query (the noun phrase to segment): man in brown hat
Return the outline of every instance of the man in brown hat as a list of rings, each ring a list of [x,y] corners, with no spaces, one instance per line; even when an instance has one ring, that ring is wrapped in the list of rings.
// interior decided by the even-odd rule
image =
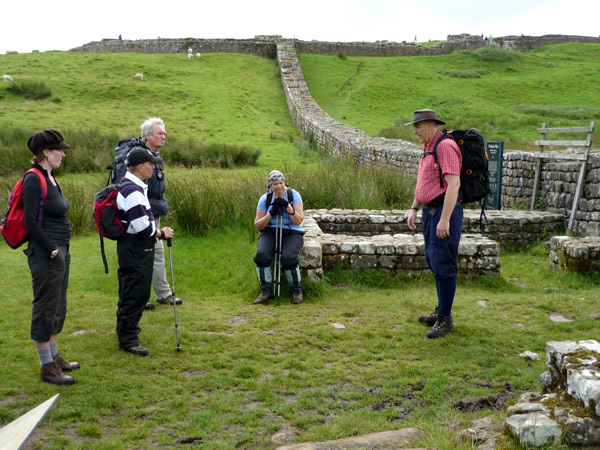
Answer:
[[[442,139],[437,148],[437,161],[433,155],[434,147],[443,135],[438,126],[446,123],[439,120],[435,111],[428,109],[415,111],[413,121],[404,125],[414,125],[414,132],[423,144],[423,153],[420,159],[414,198],[410,215],[408,219],[408,225],[411,230],[416,230],[415,220],[420,206],[424,206],[422,216],[422,227],[425,241],[426,259],[429,267],[434,274],[438,299],[438,304],[432,314],[418,317],[420,322],[432,327],[427,334],[428,339],[442,337],[453,329],[453,322],[451,312],[456,289],[458,249],[462,229],[463,213],[462,205],[458,201],[462,156],[458,145],[451,139]]]

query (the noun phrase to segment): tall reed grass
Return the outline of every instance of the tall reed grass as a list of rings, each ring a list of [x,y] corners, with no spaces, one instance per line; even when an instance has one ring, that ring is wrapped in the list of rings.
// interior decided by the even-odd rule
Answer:
[[[193,235],[203,235],[213,230],[241,223],[247,224],[250,236],[254,233],[253,222],[259,197],[265,193],[267,173],[245,175],[238,178],[227,177],[217,174],[206,174],[197,169],[169,174],[166,196],[170,210],[166,223],[175,224],[182,230]],[[286,176],[287,183],[302,195],[304,209],[335,208],[360,209],[408,209],[412,200],[414,191],[414,180],[392,169],[371,169],[358,166],[349,161],[323,157],[319,168],[310,170],[300,167],[280,167]],[[89,177],[63,176],[58,179],[64,195],[70,202],[69,218],[72,225],[73,234],[80,234],[96,230],[92,216],[94,194],[104,186],[104,180],[90,182]],[[5,213],[9,195],[18,176],[14,175],[0,181],[0,206]]]
[[[224,143],[207,143],[189,140],[179,140],[170,136],[165,147],[165,152],[161,155],[167,164],[176,164],[191,167],[236,168],[255,164],[261,153],[259,149],[253,149],[247,146]],[[126,136],[118,136],[115,132],[105,133],[93,128],[71,130],[73,129],[59,130],[72,147],[66,151],[68,156],[56,173],[90,173],[103,171],[114,160],[114,149],[121,138]],[[29,165],[32,156],[26,145],[28,137],[39,130],[18,128],[0,128],[0,145],[3,150],[0,154],[0,174],[4,175],[23,172]]]
[[[360,209],[407,209],[412,201],[414,190],[414,180],[392,169],[366,169],[344,160],[324,158],[321,166],[316,170],[307,170],[295,167],[282,167],[287,183],[302,196],[304,209],[335,208]],[[170,178],[167,195],[172,213],[172,219],[183,229],[192,234],[204,234],[215,228],[241,222],[252,228],[257,204],[261,195],[265,193],[267,172],[262,176],[258,174],[233,181],[228,181],[213,175],[204,175],[197,170],[186,174],[179,174],[174,178]]]

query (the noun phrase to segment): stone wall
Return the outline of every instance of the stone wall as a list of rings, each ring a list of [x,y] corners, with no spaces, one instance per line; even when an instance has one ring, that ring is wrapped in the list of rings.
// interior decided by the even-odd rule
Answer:
[[[76,52],[99,53],[103,52],[118,53],[128,52],[151,53],[183,53],[187,55],[189,47],[193,50],[193,54],[200,53],[235,53],[248,54],[275,59],[276,49],[274,40],[257,38],[244,40],[232,39],[197,39],[193,38],[169,39],[128,40],[106,39],[100,41],[92,42],[70,50]]]
[[[532,212],[520,211],[504,211],[490,210],[486,211],[487,222],[483,220],[483,230],[480,230],[480,210],[464,209],[463,233],[478,233],[498,242],[503,246],[513,245],[524,246],[532,243],[541,237],[564,229],[565,225],[564,217],[558,213],[536,211]],[[402,210],[356,210],[331,209],[333,210],[307,210],[306,214],[310,216],[324,233],[339,234],[354,236],[372,236],[384,234],[394,234],[399,233],[414,234],[408,227],[407,221],[410,211]],[[416,221],[417,228],[416,233],[421,233],[421,213],[419,213]]]
[[[303,76],[294,47],[291,42],[282,41],[277,44],[277,52],[283,86],[292,119],[299,131],[312,137],[318,148],[332,156],[349,158],[358,164],[363,164],[375,167],[396,167],[404,176],[415,177],[421,150],[418,146],[406,141],[381,138],[372,138],[357,128],[338,122],[321,109],[311,96]],[[580,162],[546,159],[542,161],[538,205],[540,209],[557,212],[567,218],[570,214],[574,194],[579,172]],[[502,208],[528,209],[534,181],[534,159],[531,153],[516,151],[505,152],[503,163]],[[586,173],[585,184],[579,204],[573,228],[574,232],[583,235],[600,235],[598,224],[600,220],[600,153],[592,152]]]
[[[546,365],[548,370],[540,376],[543,393],[524,393],[517,403],[507,409],[506,429],[525,447],[554,446],[564,442],[573,446],[587,447],[600,445],[600,342],[593,340],[576,342],[572,341],[557,342],[553,341],[546,343]]]
[[[192,48],[194,53],[230,52],[251,54],[271,58],[275,57],[276,43],[284,39],[280,36],[263,36],[259,35],[251,39],[198,39],[194,38],[125,40],[105,39],[89,43],[71,50],[83,52],[108,52],[177,53],[187,53],[187,48]],[[377,57],[439,55],[462,50],[473,50],[487,46],[486,41],[479,36],[463,34],[459,35],[449,35],[445,41],[433,46],[425,46],[410,42],[391,42],[387,41],[365,42],[333,42],[292,40],[297,51],[306,53],[335,54],[343,53],[352,56],[372,56]],[[600,43],[600,38],[596,37],[552,35],[542,36],[510,36],[494,38],[493,42],[495,46],[512,50],[530,50],[541,45],[571,42]]]
[[[379,270],[386,270],[396,273],[401,271],[416,272],[429,270],[426,262],[424,239],[421,233],[402,234],[398,233],[376,234],[371,230],[364,236],[328,233],[321,229],[318,222],[323,216],[327,216],[327,211],[306,210],[303,225],[305,231],[303,247],[299,256],[300,264],[303,276],[319,283],[323,280],[323,271],[338,267],[354,270],[372,269]],[[482,235],[466,233],[462,236],[459,248],[458,266],[462,275],[497,275],[500,270],[500,261],[499,257],[500,247],[498,243]],[[386,212],[382,211],[359,211],[358,216],[363,217],[371,216],[376,223],[386,223],[386,217],[391,219],[389,223],[395,223],[399,217],[406,217],[407,211]],[[345,215],[351,223],[359,223],[368,228],[369,223],[365,221],[354,222],[355,213],[346,211]],[[339,218],[342,214],[336,214]]]
[[[551,269],[564,269],[572,271],[581,272],[595,271],[600,270],[600,237],[583,237],[583,238],[564,236],[553,236],[550,241],[550,245],[549,264]]]
[[[539,188],[537,197],[539,209],[558,211],[566,217],[570,216],[581,163],[576,161],[542,159]],[[535,162],[531,153],[523,152],[508,152],[504,154],[503,169],[502,204],[503,208],[529,207],[533,190]],[[593,150],[588,163],[584,185],[575,218],[573,232],[585,236],[598,236],[600,233],[598,225],[600,221],[600,153]]]

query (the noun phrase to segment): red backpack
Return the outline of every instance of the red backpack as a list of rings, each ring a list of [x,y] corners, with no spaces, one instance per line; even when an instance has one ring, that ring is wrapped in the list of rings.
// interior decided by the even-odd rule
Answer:
[[[130,184],[134,182],[126,180],[120,183],[108,185],[100,191],[95,194],[94,201],[94,210],[93,214],[97,229],[100,235],[101,254],[105,268],[105,273],[108,273],[108,267],[104,249],[103,237],[113,240],[118,240],[125,236],[126,232],[126,226],[124,225],[118,212],[117,201],[117,196],[120,188],[125,185]]]
[[[8,210],[5,217],[1,222],[0,231],[6,242],[11,248],[15,249],[19,247],[30,239],[30,235],[24,223],[23,186],[23,182],[26,175],[30,173],[34,173],[39,177],[40,183],[40,200],[38,216],[38,221],[41,227],[43,212],[43,208],[44,202],[47,196],[47,183],[45,177],[39,169],[33,168],[26,172],[24,176],[17,182],[13,189],[8,201]]]

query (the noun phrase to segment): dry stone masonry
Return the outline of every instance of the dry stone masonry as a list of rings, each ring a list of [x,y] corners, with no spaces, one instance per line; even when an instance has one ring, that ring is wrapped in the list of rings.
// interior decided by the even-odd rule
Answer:
[[[553,341],[546,343],[547,371],[540,376],[543,393],[526,393],[521,396],[518,403],[507,409],[506,429],[523,445],[536,447],[559,444],[563,439],[569,444],[575,446],[589,446],[600,445],[600,343],[594,340],[557,342]]]
[[[306,210],[303,225],[305,230],[304,245],[300,255],[300,266],[305,276],[318,283],[323,280],[323,270],[328,270],[337,266],[345,269],[360,270],[365,269],[388,270],[396,273],[400,271],[415,272],[427,270],[424,241],[422,234],[397,233],[394,229],[403,222],[405,227],[408,211],[331,210],[332,214],[326,210]],[[476,275],[494,275],[499,273],[500,267],[499,253],[500,247],[498,243],[482,235],[466,233],[462,236],[459,248],[459,269],[463,274]],[[353,226],[353,235],[334,232],[324,232],[318,222],[324,218],[324,224],[336,224],[335,220]],[[389,229],[381,233],[373,231],[372,225],[386,226],[390,225]],[[361,237],[359,227],[362,226],[366,231]]]
[[[480,233],[489,238],[499,242],[501,246],[514,245],[527,245],[533,243],[542,236],[562,230],[565,225],[565,220],[562,214],[538,211],[504,211],[490,210],[486,211],[487,222],[483,220],[483,230],[480,230],[480,209],[464,209],[463,233]],[[305,212],[313,218],[323,232],[335,234],[373,236],[381,234],[411,233],[406,222],[411,211],[401,210],[350,210],[340,209],[322,210],[309,210]],[[421,212],[417,218],[417,232],[420,232]]]
[[[550,267],[554,269],[566,269],[571,271],[582,272],[600,270],[600,237],[595,236],[582,238],[565,236],[553,236],[550,241]]]
[[[302,71],[298,61],[294,44],[290,41],[280,41],[277,45],[277,53],[284,90],[292,119],[299,131],[312,137],[319,149],[336,157],[346,157],[357,163],[373,167],[395,167],[405,176],[415,177],[420,155],[420,147],[406,141],[371,137],[357,128],[338,122],[322,110],[312,97],[304,80]],[[554,211],[566,217],[570,214],[580,166],[579,162],[550,160],[544,159],[541,166],[541,184],[538,194],[539,201],[538,205],[541,210]],[[527,208],[531,198],[534,181],[534,159],[531,153],[518,151],[509,151],[504,154],[503,169],[502,204],[503,208]],[[600,235],[598,224],[600,220],[600,153],[592,152],[588,166],[582,198],[579,202],[574,224],[573,232],[583,235]]]
[[[396,56],[445,54],[460,50],[473,50],[487,45],[480,36],[458,35],[448,37],[447,41],[429,48],[413,43],[380,41],[372,43],[357,42],[349,43],[291,40],[276,36],[257,36],[253,39],[174,39],[126,40],[108,39],[90,43],[72,50],[80,52],[134,52],[157,53],[187,53],[188,48],[200,53],[229,52],[251,54],[278,59],[283,87],[292,119],[299,131],[312,137],[319,149],[334,156],[347,157],[357,163],[374,167],[395,167],[405,176],[415,177],[421,148],[407,141],[371,137],[357,128],[338,122],[324,112],[312,98],[305,81],[296,55],[296,51],[329,54],[343,54],[359,56]],[[538,209],[557,212],[568,218],[571,210],[580,163],[544,159],[542,162]],[[527,208],[531,198],[534,179],[534,158],[530,152],[508,151],[504,154],[503,169],[502,208]],[[586,236],[600,236],[600,154],[592,152],[588,166],[582,197],[579,201],[573,229],[576,234]],[[494,47],[523,51],[530,50],[541,45],[569,42],[600,43],[600,37],[546,35],[541,37],[523,36],[494,37]]]

